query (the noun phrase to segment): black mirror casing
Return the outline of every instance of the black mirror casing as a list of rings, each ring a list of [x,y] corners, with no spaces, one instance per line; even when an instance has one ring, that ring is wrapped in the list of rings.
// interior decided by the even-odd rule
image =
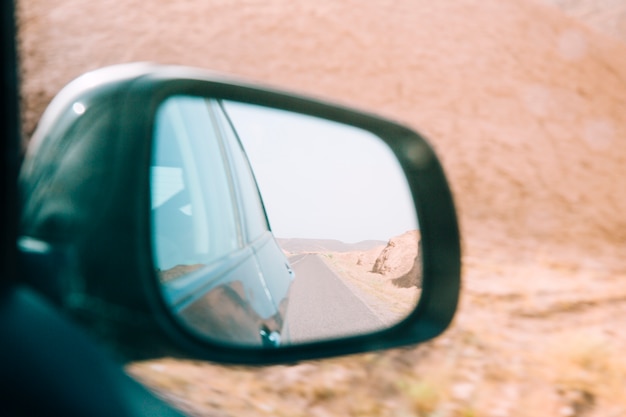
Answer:
[[[143,140],[138,134],[148,123],[145,109],[134,109],[127,115],[126,97],[134,80],[145,71],[144,65],[134,65],[108,72],[106,77],[96,73],[87,74],[72,83],[57,96],[42,118],[32,140],[20,176],[20,189],[22,197],[22,217],[19,244],[27,280],[75,318],[113,346],[123,348],[125,357],[155,356],[154,347],[164,346],[166,341],[156,323],[146,298],[143,282],[149,280],[150,268],[148,231],[144,229],[143,196],[147,175],[141,168],[140,158],[150,152],[149,135]],[[72,108],[79,104],[79,114]]]
[[[126,359],[148,358],[167,354],[230,363],[263,364],[291,362],[401,346],[426,341],[442,333],[454,317],[460,289],[460,254],[459,233],[452,197],[441,166],[431,148],[421,136],[402,125],[365,113],[311,99],[224,79],[202,70],[146,64],[129,64],[94,71],[74,81],[55,99],[41,121],[23,167],[20,182],[23,204],[20,247],[31,285],[43,292],[102,338],[121,348]],[[207,342],[184,329],[169,312],[158,287],[151,244],[149,168],[151,162],[154,119],[160,103],[174,95],[189,95],[236,101],[311,115],[364,129],[377,135],[392,149],[403,168],[414,200],[421,231],[423,268],[422,297],[414,311],[399,324],[379,332],[342,339],[270,349],[241,348]],[[54,264],[46,274],[36,265]]]

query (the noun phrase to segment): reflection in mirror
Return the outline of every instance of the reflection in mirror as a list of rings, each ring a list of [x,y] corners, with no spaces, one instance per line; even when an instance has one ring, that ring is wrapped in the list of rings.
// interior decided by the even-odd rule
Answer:
[[[339,338],[381,330],[400,321],[414,308],[419,298],[421,283],[420,235],[410,191],[398,161],[381,139],[365,130],[313,117],[259,106],[187,96],[172,96],[159,107],[155,120],[151,183],[153,257],[165,301],[181,324],[200,336],[222,344],[271,347]]]

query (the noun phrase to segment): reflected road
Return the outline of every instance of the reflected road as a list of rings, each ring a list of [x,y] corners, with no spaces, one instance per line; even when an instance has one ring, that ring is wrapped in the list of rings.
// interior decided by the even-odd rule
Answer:
[[[381,320],[373,313],[371,309],[358,298],[327,265],[318,254],[300,254],[289,258],[292,267],[297,275],[291,289],[287,318],[288,339],[293,343],[333,338],[367,332],[384,326]]]

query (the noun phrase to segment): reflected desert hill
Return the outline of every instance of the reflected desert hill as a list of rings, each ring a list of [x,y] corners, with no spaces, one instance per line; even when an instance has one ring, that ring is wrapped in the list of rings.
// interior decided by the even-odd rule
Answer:
[[[346,243],[338,240],[330,239],[318,239],[296,238],[277,238],[278,243],[283,250],[290,253],[321,252],[344,252],[368,250],[385,245],[385,241],[370,240],[353,243]]]
[[[368,273],[380,275],[395,285],[402,288],[421,287],[421,273],[420,234],[419,230],[411,230],[401,235],[390,238],[387,242],[372,240],[349,244],[337,240],[325,239],[277,239],[278,243],[285,252],[291,255],[306,254],[319,254],[329,259],[342,260],[342,270],[350,270],[356,275]]]
[[[421,292],[421,281],[422,271],[421,258],[418,251],[420,235],[416,229],[391,238],[387,242],[375,241],[367,241],[354,244],[347,244],[334,240],[300,239],[276,239],[287,254],[295,272],[294,292],[301,281],[317,281],[316,277],[311,275],[306,269],[300,270],[300,264],[307,256],[315,256],[322,260],[326,265],[354,296],[368,308],[382,324],[395,324],[402,320],[417,305]],[[317,301],[323,304],[325,300]]]

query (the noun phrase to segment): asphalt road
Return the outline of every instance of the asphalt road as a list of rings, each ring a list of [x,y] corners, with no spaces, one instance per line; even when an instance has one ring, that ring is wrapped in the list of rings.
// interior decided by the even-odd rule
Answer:
[[[383,327],[383,323],[372,311],[369,307],[360,300],[324,262],[318,254],[303,254],[290,257],[290,263],[297,275],[291,289],[289,305],[287,313],[287,327],[291,343],[342,337],[370,331]]]

